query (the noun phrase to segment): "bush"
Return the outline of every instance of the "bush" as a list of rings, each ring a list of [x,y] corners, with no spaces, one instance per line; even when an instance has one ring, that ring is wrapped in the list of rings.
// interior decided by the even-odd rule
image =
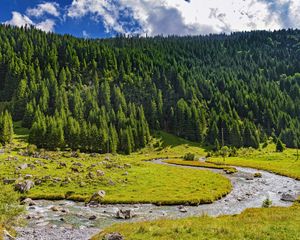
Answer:
[[[34,153],[35,155],[35,153],[37,150],[37,146],[33,144],[29,144],[27,147],[27,150],[26,148],[28,156],[32,156]]]
[[[17,192],[13,191],[12,187],[10,186],[1,186],[0,203],[0,225],[8,225],[8,226],[15,222],[16,218],[24,211],[24,207],[19,205],[19,199],[20,195]]]
[[[192,161],[195,160],[195,154],[191,153],[188,153],[184,155],[183,159],[188,161]]]
[[[276,145],[276,151],[279,152],[283,152],[285,150],[285,146],[284,145],[280,139],[278,139]]]
[[[264,208],[268,208],[272,205],[272,201],[268,198],[264,200],[262,204],[263,209]]]

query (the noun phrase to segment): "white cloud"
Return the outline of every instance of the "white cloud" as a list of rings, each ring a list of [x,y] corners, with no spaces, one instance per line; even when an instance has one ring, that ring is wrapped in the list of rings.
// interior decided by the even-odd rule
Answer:
[[[73,18],[79,18],[84,16],[88,14],[93,14],[94,16],[94,20],[98,21],[101,16],[102,19],[107,32],[111,30],[122,33],[126,33],[122,26],[122,24],[118,21],[120,20],[119,15],[120,11],[118,8],[117,4],[115,4],[111,1],[107,0],[73,0],[72,5],[68,8],[67,12],[67,16]]]
[[[52,32],[54,31],[55,21],[51,19],[46,19],[46,20],[36,24],[36,26],[35,24],[36,28],[46,32]]]
[[[29,8],[26,10],[26,14],[30,16],[39,17],[44,16],[42,15],[47,14],[57,17],[61,16],[60,15],[59,8],[59,4],[55,2],[46,2],[44,3],[39,4],[34,8]]]
[[[28,26],[30,25],[34,25],[34,23],[25,15],[20,14],[22,13],[17,12],[13,11],[15,12],[12,12],[12,19],[8,21],[4,22],[4,24],[12,25],[15,26],[20,27],[28,25]]]
[[[29,17],[18,12],[12,12],[12,19],[8,21],[4,22],[4,24],[11,25],[19,27],[26,26],[35,26],[36,28],[46,32],[52,32],[54,31],[55,21],[51,19],[47,19],[44,21],[36,23],[33,22]]]
[[[102,19],[107,31],[113,31],[121,33],[146,33],[150,35],[162,34],[167,35],[174,34],[178,35],[215,33],[237,31],[269,29],[275,30],[286,26],[282,21],[280,8],[277,8],[278,11],[273,11],[269,2],[291,2],[289,11],[293,16],[293,21],[299,24],[299,20],[300,0],[231,0],[227,1],[221,0],[193,0],[189,1],[183,0],[87,0],[73,0],[67,11],[67,16],[74,18],[79,18],[90,14],[94,20]],[[133,28],[133,32],[130,27],[135,24],[141,28]],[[127,17],[125,22],[123,18],[124,14]]]
[[[85,38],[89,38],[90,36],[88,32],[84,30],[83,29],[82,36]]]

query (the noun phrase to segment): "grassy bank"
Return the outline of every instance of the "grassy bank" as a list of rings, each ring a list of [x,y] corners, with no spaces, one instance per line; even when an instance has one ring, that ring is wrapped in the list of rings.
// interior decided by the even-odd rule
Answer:
[[[101,233],[93,238],[93,240],[101,240],[107,233],[118,232],[125,236],[125,239],[136,240],[152,239],[167,240],[175,239],[186,240],[194,240],[217,239],[230,240],[235,239],[256,240],[260,239],[277,240],[279,239],[300,240],[300,205],[296,204],[289,208],[276,207],[257,209],[248,209],[239,215],[227,216],[223,216],[215,218],[206,216],[189,218],[176,220],[163,220],[115,225],[106,229]]]
[[[78,201],[87,201],[95,191],[106,190],[106,195],[102,203],[144,203],[167,204],[182,204],[187,203],[195,205],[202,203],[209,203],[222,197],[231,191],[231,182],[224,177],[209,171],[179,168],[159,165],[144,161],[155,158],[179,157],[188,152],[192,152],[198,156],[203,156],[204,150],[199,145],[173,136],[169,134],[161,132],[156,133],[156,136],[148,146],[140,151],[127,156],[115,154],[93,155],[81,153],[76,156],[70,152],[62,151],[42,151],[36,156],[25,156],[21,153],[26,150],[26,129],[23,129],[16,123],[14,143],[6,148],[6,152],[0,155],[0,169],[1,181],[21,178],[26,178],[37,183],[29,192],[25,193],[22,197],[30,197],[34,199],[47,199],[51,200],[66,199]]]
[[[213,163],[224,164],[239,166],[248,167],[270,171],[278,174],[290,177],[296,179],[300,180],[300,157],[297,161],[297,149],[287,149],[283,152],[276,152],[275,144],[271,144],[267,147],[259,150],[249,149],[242,149],[238,150],[238,157],[227,157],[224,163],[223,158],[219,157],[213,157],[209,158],[209,162]]]

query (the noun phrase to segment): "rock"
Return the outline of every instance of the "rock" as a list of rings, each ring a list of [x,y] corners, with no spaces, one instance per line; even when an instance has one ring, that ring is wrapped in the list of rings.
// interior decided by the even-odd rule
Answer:
[[[25,163],[25,164],[20,165],[18,168],[22,170],[26,170],[24,169],[28,168],[28,164]]]
[[[27,164],[28,167],[32,169],[35,169],[37,167],[33,164]]]
[[[71,165],[81,167],[84,165],[80,164],[82,163],[76,162]]]
[[[124,240],[124,237],[119,233],[112,233],[105,235],[104,240]]]
[[[60,168],[64,168],[67,167],[67,164],[63,162],[60,162],[59,165]]]
[[[90,157],[97,157],[97,154],[96,153],[92,153],[91,152]]]
[[[108,156],[106,156],[105,159],[105,161],[110,161],[110,157]]]
[[[63,208],[59,206],[52,206],[50,209],[55,212],[62,211],[63,211]]]
[[[41,185],[42,184],[42,180],[40,179],[36,179],[35,181],[35,185]]]
[[[290,194],[286,193],[284,193],[283,195],[282,193],[281,199],[282,201],[295,202],[297,200],[297,196],[295,195]]]
[[[94,179],[95,177],[94,173],[93,172],[89,172],[87,175],[87,178]]]
[[[74,167],[71,167],[71,170],[74,172],[79,173],[80,172],[78,168]]]
[[[245,177],[247,178],[244,179],[249,180],[254,180],[254,176],[249,176],[251,175]]]
[[[125,210],[124,210],[121,209],[117,211],[116,218],[121,219],[130,219],[134,217],[135,216],[133,212],[131,212],[133,211],[129,209]]]
[[[57,183],[62,181],[61,178],[57,177],[56,177],[52,179],[54,180],[53,181]]]
[[[34,185],[34,182],[29,180],[25,180],[24,182],[20,182],[15,184],[15,190],[16,190],[22,193],[28,192]]]
[[[93,194],[89,202],[91,202],[96,201],[96,202],[101,200],[105,197],[106,193],[104,190],[99,190],[99,191]]]
[[[70,211],[67,209],[62,209],[61,212],[64,213],[68,214]]]
[[[24,179],[32,179],[34,177],[30,174],[26,174],[24,177]]]
[[[184,206],[180,206],[178,207],[180,212],[185,213],[187,212],[187,210]]]
[[[124,166],[126,168],[131,168],[131,164],[129,164],[125,163]]]
[[[114,186],[115,184],[115,182],[114,181],[110,179],[108,182],[109,185]]]
[[[121,175],[126,176],[128,175],[128,172],[125,172]]]
[[[98,218],[94,215],[93,215],[89,217],[89,220],[96,220]]]
[[[12,184],[16,182],[16,179],[4,179],[3,182],[5,184]]]
[[[106,174],[101,170],[97,170],[96,173],[97,171],[97,176],[104,176]]]
[[[30,206],[34,206],[37,205],[36,202],[34,202],[31,198],[28,198],[24,199],[21,203],[21,204]]]

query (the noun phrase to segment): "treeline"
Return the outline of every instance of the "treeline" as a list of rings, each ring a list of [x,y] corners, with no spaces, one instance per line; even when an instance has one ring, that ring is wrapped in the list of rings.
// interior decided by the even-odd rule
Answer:
[[[207,143],[217,147],[223,144],[237,147],[246,146],[256,147],[271,135],[279,138],[290,147],[299,146],[300,124],[300,30],[284,30],[273,32],[260,31],[247,33],[235,33],[229,36],[221,35],[186,37],[164,37],[144,38],[119,36],[113,39],[97,40],[84,40],[65,35],[48,34],[31,28],[15,28],[1,25],[0,30],[0,100],[10,102],[14,120],[23,120],[23,126],[31,128],[29,141],[45,148],[67,147],[89,151],[116,151],[128,153],[144,146],[149,139],[149,130],[164,130],[193,141]]]

